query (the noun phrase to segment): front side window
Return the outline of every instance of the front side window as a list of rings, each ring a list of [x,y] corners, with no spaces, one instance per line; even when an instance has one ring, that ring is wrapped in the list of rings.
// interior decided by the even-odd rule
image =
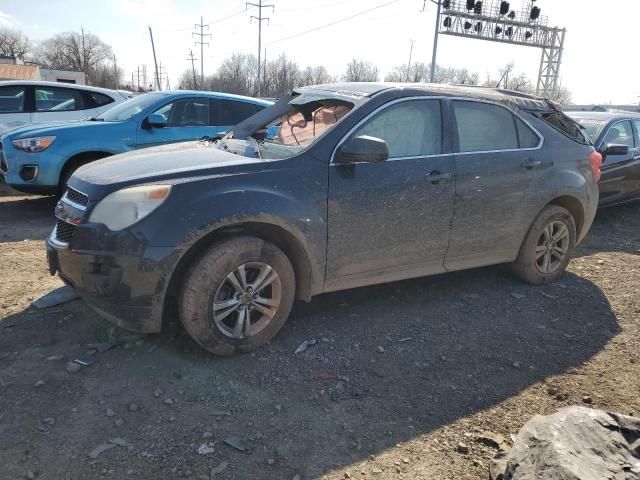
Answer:
[[[64,89],[52,87],[35,88],[35,101],[36,111],[40,112],[57,111],[68,111],[81,110],[85,108],[85,103],[83,97],[82,92],[69,89]]]
[[[389,158],[417,157],[421,156],[434,155],[442,153],[442,126],[440,100],[411,100],[397,103],[381,110],[368,120],[351,135],[351,137],[366,136],[376,137],[385,140],[389,149]]]
[[[0,113],[24,113],[25,93],[25,87],[19,86],[4,86],[0,88]]]
[[[634,122],[636,134],[636,148],[640,148],[640,120],[635,120]]]
[[[167,127],[186,127],[209,126],[209,116],[210,108],[208,99],[185,99],[175,101],[158,109],[155,113],[164,116],[167,122]]]
[[[258,112],[258,107],[254,104],[231,100],[218,99],[213,101],[213,108],[218,111],[218,117],[221,126],[233,126],[243,121]]]
[[[626,145],[630,148],[634,148],[634,139],[631,121],[623,121],[615,124],[608,131],[603,141],[603,145],[614,144]]]
[[[474,152],[519,149],[518,133],[513,115],[509,110],[495,105],[478,102],[453,101],[454,109],[457,125],[460,152]]]

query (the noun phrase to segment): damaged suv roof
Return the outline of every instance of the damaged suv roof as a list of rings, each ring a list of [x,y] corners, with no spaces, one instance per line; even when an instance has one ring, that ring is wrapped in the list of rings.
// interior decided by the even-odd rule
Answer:
[[[500,103],[530,111],[550,111],[558,109],[555,104],[545,99],[521,92],[487,87],[443,84],[405,83],[377,82],[354,82],[352,83],[339,83],[325,84],[299,88],[294,91],[303,94],[318,94],[324,92],[345,97],[356,98],[372,97],[382,92],[395,89],[402,90],[409,94],[419,94],[431,96],[463,97],[472,97],[483,100]]]

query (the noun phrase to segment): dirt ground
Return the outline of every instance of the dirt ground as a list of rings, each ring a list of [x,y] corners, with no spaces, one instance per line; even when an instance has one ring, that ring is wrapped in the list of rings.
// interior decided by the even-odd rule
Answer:
[[[287,325],[270,345],[254,353],[230,358],[211,357],[194,344],[177,324],[170,324],[160,336],[131,335],[98,318],[80,299],[41,312],[29,306],[34,299],[62,284],[47,272],[43,243],[52,226],[52,199],[11,195],[0,189],[0,478],[79,479],[97,478],[290,479],[487,479],[489,461],[496,450],[474,440],[479,432],[503,435],[508,441],[532,415],[550,413],[562,406],[583,403],[628,414],[640,415],[640,203],[600,211],[593,228],[561,283],[535,288],[512,279],[504,267],[493,267],[330,294],[315,298],[311,304],[297,303]],[[76,372],[67,371],[67,363],[77,359],[89,364]],[[318,341],[301,354],[293,351],[306,339]]]

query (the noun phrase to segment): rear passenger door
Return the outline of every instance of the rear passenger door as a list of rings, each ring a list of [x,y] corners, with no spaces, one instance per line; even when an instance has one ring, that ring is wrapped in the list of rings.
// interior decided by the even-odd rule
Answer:
[[[137,147],[141,148],[187,141],[198,140],[205,136],[215,136],[215,129],[211,126],[210,103],[209,98],[183,98],[166,104],[152,113],[164,116],[167,122],[166,127],[156,128],[150,127],[143,121],[138,133]]]
[[[638,171],[640,160],[640,149],[636,147],[634,128],[631,120],[620,120],[609,126],[598,150],[604,152],[608,144],[621,144],[629,147],[629,153],[622,155],[603,155],[603,164],[601,168],[602,175],[599,185],[601,204],[614,203],[621,201],[638,193]]]
[[[28,91],[25,86],[15,85],[5,86],[0,87],[0,133],[4,130],[14,128],[29,123],[30,117],[27,106],[27,95]]]
[[[216,133],[220,134],[228,131],[234,126],[258,112],[262,108],[255,104],[247,102],[224,99],[214,99],[211,101],[212,107],[213,124],[216,126]]]
[[[474,101],[451,101],[452,110],[456,122],[457,152],[455,159],[457,173],[455,210],[449,247],[444,265],[449,271],[511,261],[516,257],[522,240],[535,213],[539,194],[535,189],[539,184],[540,179],[553,164],[541,152],[542,138],[532,127],[505,107],[496,104]]]

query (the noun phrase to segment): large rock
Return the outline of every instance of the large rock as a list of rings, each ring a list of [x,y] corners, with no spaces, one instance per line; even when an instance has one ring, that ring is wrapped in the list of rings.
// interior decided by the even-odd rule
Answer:
[[[521,429],[510,452],[501,452],[492,460],[491,469],[491,480],[640,480],[640,419],[623,415],[581,407],[567,407],[550,416],[535,416]]]

